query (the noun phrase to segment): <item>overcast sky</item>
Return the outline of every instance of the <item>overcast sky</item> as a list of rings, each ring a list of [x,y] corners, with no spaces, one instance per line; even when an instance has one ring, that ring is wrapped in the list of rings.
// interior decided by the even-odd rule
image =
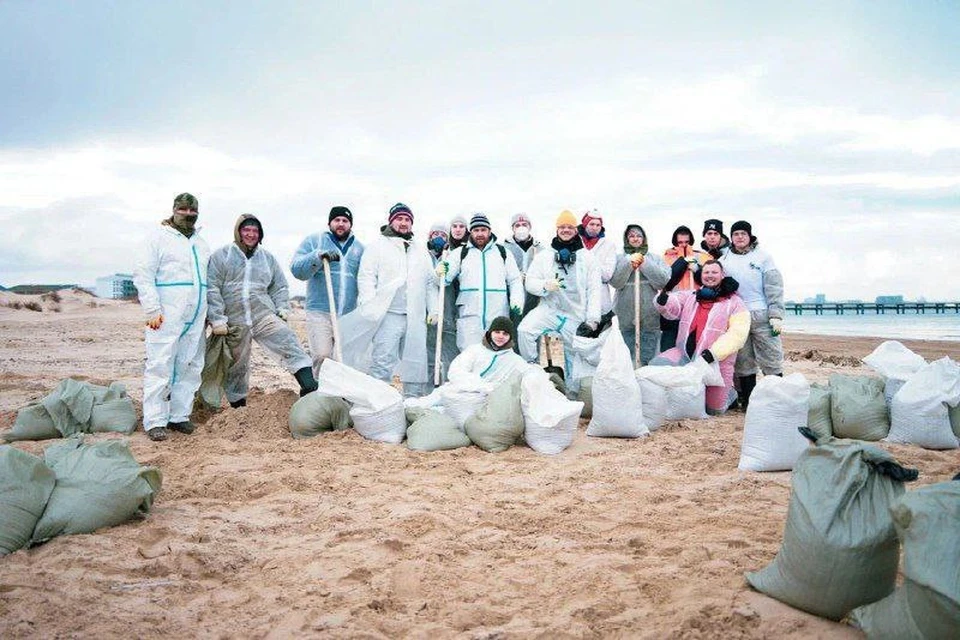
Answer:
[[[91,284],[97,276],[131,270],[144,233],[169,213],[173,196],[185,190],[199,196],[202,232],[213,249],[230,241],[237,214],[255,212],[265,225],[265,245],[286,266],[303,235],[325,227],[331,205],[349,205],[360,241],[373,239],[394,201],[412,206],[417,234],[457,214],[486,211],[502,237],[514,212],[530,213],[535,237],[550,238],[557,213],[598,208],[618,245],[626,222],[642,223],[656,252],[667,248],[673,228],[686,223],[699,237],[704,219],[746,220],[782,270],[790,300],[825,293],[831,300],[901,293],[911,298],[960,300],[957,253],[960,227],[960,3],[946,0],[863,2],[636,2],[194,2],[5,0],[0,7],[5,42],[0,49],[0,159],[1,285],[48,282]],[[287,273],[294,293],[304,288]]]

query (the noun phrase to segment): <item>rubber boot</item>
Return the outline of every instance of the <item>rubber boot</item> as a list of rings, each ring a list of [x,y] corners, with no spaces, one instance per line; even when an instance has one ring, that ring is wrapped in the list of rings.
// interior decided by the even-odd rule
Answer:
[[[742,411],[746,412],[749,402],[750,396],[756,384],[756,374],[738,377],[740,398],[740,407]]]
[[[246,398],[241,398],[241,399],[234,401],[233,401],[229,403],[231,407],[232,408],[236,408],[245,407],[247,403],[246,402]]]
[[[318,389],[318,384],[315,378],[311,367],[303,367],[294,374],[297,381],[300,386],[300,398]]]

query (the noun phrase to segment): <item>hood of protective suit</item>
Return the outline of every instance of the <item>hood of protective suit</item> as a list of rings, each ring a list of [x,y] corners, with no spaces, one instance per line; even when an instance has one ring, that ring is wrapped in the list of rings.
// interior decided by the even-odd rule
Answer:
[[[244,254],[248,256],[252,255],[263,241],[264,235],[262,224],[257,217],[251,214],[241,214],[236,221],[234,228],[234,241]],[[248,248],[242,241],[240,230],[241,226],[248,221],[253,221],[256,225],[259,231],[260,237],[257,245],[252,248]]]

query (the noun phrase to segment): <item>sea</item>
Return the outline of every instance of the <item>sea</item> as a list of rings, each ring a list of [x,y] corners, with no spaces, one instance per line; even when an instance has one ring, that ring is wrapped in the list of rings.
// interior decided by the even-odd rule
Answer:
[[[942,314],[912,312],[901,314],[888,312],[884,314],[867,313],[860,315],[848,313],[842,315],[834,314],[825,311],[823,315],[815,315],[809,311],[801,315],[794,315],[788,312],[784,319],[784,332],[837,336],[855,336],[876,337],[888,339],[910,339],[960,341],[960,313],[953,312]]]

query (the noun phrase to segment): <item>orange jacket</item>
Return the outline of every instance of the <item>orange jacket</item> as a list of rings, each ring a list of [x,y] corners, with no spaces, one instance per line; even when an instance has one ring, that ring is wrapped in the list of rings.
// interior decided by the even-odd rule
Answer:
[[[678,247],[672,247],[664,251],[664,260],[669,267],[678,259],[682,257],[694,257],[700,266],[712,259],[709,253],[695,249],[687,245],[685,254],[682,254]],[[687,269],[680,281],[674,289],[675,291],[690,290],[696,290],[700,288],[693,279],[693,270]]]

